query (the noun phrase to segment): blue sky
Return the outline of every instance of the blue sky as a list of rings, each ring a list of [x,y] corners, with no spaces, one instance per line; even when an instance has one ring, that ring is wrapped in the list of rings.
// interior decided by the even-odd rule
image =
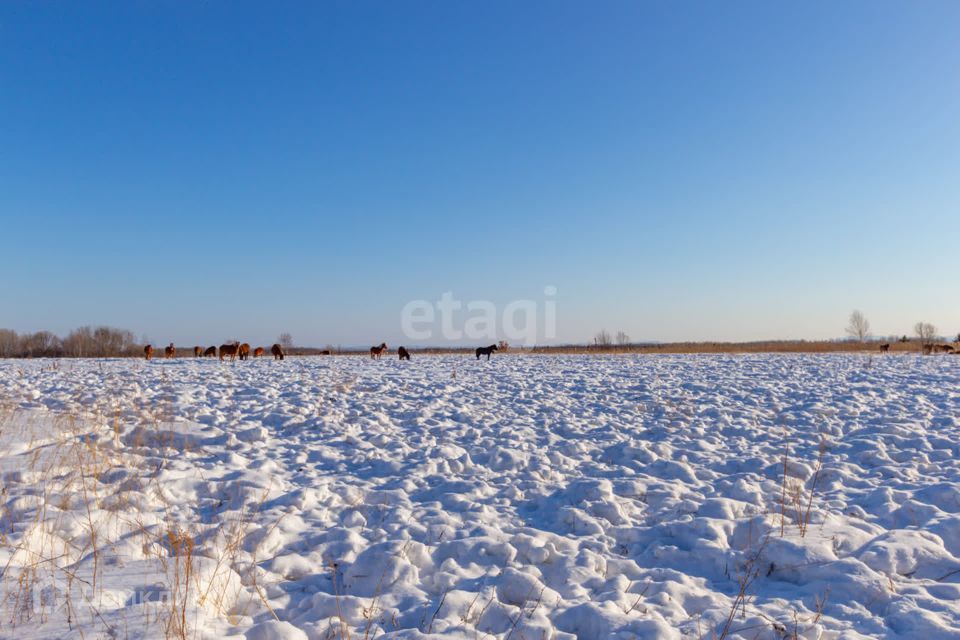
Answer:
[[[288,330],[300,345],[402,343],[400,311],[412,299],[438,300],[446,290],[462,301],[544,300],[544,287],[556,286],[557,342],[586,341],[599,329],[624,330],[637,340],[817,338],[839,337],[852,308],[863,309],[878,334],[907,334],[918,319],[933,322],[944,334],[960,331],[956,235],[960,206],[960,6],[955,2],[668,3],[664,2],[426,2],[258,3],[213,2],[0,3],[0,218],[5,235],[0,260],[0,327],[63,333],[81,324],[121,325],[160,343],[212,343],[235,336],[261,344]]]

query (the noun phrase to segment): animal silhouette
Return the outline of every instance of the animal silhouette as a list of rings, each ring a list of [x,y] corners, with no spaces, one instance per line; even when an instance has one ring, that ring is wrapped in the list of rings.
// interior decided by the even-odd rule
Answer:
[[[486,355],[488,361],[492,353],[498,350],[498,348],[496,344],[485,347],[481,347],[476,349],[476,357],[478,361],[482,355]]]

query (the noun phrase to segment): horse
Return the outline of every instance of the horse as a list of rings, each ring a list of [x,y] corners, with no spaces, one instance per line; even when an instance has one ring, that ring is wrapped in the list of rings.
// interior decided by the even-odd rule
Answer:
[[[216,357],[217,355],[217,350],[216,346],[212,346],[208,348],[203,353],[204,357]]]
[[[194,349],[194,354],[195,358],[201,357],[203,353],[203,348],[200,346],[195,346]]]
[[[370,355],[372,359],[380,359],[382,355],[387,349],[387,344],[384,342],[379,345],[370,348]]]
[[[254,349],[253,356],[254,358],[258,358],[263,356],[265,352],[263,347],[258,347]]]
[[[320,355],[327,356],[331,355],[331,351],[329,350],[322,350],[320,353]]]
[[[954,346],[947,344],[935,345],[934,350],[935,352],[948,353],[954,353],[955,351]]]
[[[230,356],[231,361],[235,359],[239,352],[240,346],[239,342],[235,342],[232,344],[224,344],[220,346],[219,351],[219,357],[220,361],[223,361],[225,356]]]
[[[169,343],[171,344],[164,348],[164,357],[169,359],[170,358],[175,358],[176,354],[176,350],[173,343]]]
[[[144,351],[145,359],[149,361],[152,357],[154,352],[152,345],[147,345],[144,347]]]
[[[280,344],[275,344],[271,346],[271,352],[275,360],[283,360],[285,356],[284,352]]]
[[[239,346],[238,355],[241,360],[247,360],[249,357],[250,349],[250,345],[247,343],[243,343]]]
[[[888,352],[890,348],[890,344],[888,343],[884,343],[879,346],[880,351],[883,352]]]
[[[401,346],[398,349],[399,360],[410,360],[410,354],[405,347]]]
[[[477,348],[475,352],[478,361],[482,355],[486,355],[489,362],[490,357],[493,352],[498,351],[498,348],[496,344],[487,347],[483,347]]]

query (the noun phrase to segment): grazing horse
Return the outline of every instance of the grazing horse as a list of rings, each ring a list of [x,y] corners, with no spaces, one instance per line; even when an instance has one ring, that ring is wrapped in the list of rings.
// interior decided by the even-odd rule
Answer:
[[[176,350],[173,343],[169,343],[171,344],[164,348],[164,357],[169,359],[170,358],[174,358],[176,354]]]
[[[387,344],[384,342],[379,345],[370,348],[370,355],[372,359],[380,359],[382,355],[387,349]]]
[[[152,345],[147,345],[144,347],[144,351],[145,359],[149,361],[152,357],[154,352]]]
[[[263,356],[265,352],[263,347],[258,347],[254,349],[253,356],[254,358],[258,358]]]
[[[216,346],[211,346],[204,351],[204,357],[216,357],[217,355],[217,350]]]
[[[879,348],[881,352],[888,352],[890,348],[890,344],[888,343],[883,343],[885,344],[881,344]]]
[[[239,346],[238,355],[241,360],[247,360],[249,357],[250,349],[250,345],[247,343],[243,343]]]
[[[331,355],[331,351],[329,350],[322,350],[319,355],[323,355],[327,356]]]
[[[498,346],[494,344],[487,347],[483,347],[477,348],[475,352],[478,361],[482,355],[486,355],[488,361],[492,353],[498,350]]]
[[[236,342],[232,344],[224,344],[220,346],[219,351],[219,357],[220,361],[223,361],[225,356],[230,356],[231,361],[235,359],[239,352],[240,346],[239,342]]]
[[[200,346],[195,346],[194,349],[194,356],[197,357],[201,357],[203,353],[203,348]]]
[[[410,354],[405,347],[401,346],[398,349],[399,358],[402,362],[402,360],[410,360]]]
[[[280,344],[274,344],[271,348],[271,352],[275,360],[283,360],[285,356],[284,352]]]

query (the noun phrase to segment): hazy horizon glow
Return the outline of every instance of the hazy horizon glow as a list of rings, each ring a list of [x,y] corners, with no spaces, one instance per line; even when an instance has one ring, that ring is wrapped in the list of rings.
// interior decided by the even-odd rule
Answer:
[[[626,331],[635,341],[728,341],[839,338],[853,308],[865,312],[877,336],[910,334],[915,321],[930,321],[946,336],[960,331],[953,233],[960,218],[960,3],[815,2],[792,6],[755,2],[674,5],[623,1],[591,6],[580,3],[330,3],[273,8],[255,3],[6,3],[0,6],[0,210],[5,242],[0,257],[0,327],[64,334],[81,324],[124,327],[159,344],[215,344],[232,337],[267,345],[287,330],[300,345],[402,344],[401,311],[412,300],[436,301],[447,291],[463,301],[489,301],[499,310],[520,299],[543,302],[545,287],[556,287],[556,338],[544,342],[583,343],[601,329]]]

